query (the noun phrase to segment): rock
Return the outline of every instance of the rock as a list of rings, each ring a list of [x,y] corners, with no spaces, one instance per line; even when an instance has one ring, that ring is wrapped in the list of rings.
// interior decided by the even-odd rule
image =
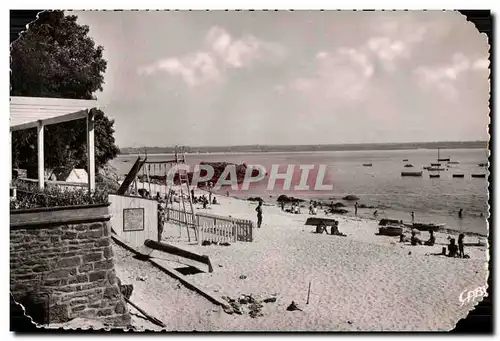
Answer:
[[[136,280],[141,281],[146,281],[147,277],[145,276],[138,276],[136,279]]]
[[[409,255],[411,255],[412,254],[410,250],[408,254]]]
[[[223,265],[222,264],[218,264],[218,267],[223,267]]]
[[[225,311],[228,314],[232,314],[234,313],[233,309],[229,306],[223,306],[224,313]]]
[[[244,275],[240,275],[239,278],[240,279],[245,279],[248,277]]]
[[[224,246],[230,246],[231,244],[227,242],[222,242],[224,243],[220,243],[219,245]]]
[[[277,298],[275,297],[271,297],[264,299],[263,302],[266,303],[276,302],[277,300]]]
[[[290,305],[285,309],[288,311],[301,311],[300,307],[299,309],[298,307],[294,301],[292,301]]]
[[[360,200],[358,199],[360,198],[355,195],[348,195],[344,197],[341,199],[348,201],[353,201]]]
[[[211,244],[211,242],[209,241],[204,240],[201,245],[204,246],[212,245]]]
[[[122,294],[122,295],[128,299],[130,299],[131,296],[133,291],[133,285],[120,285],[120,291]]]
[[[232,301],[231,306],[233,309],[234,313],[239,314],[237,315],[242,315],[241,307],[237,302],[233,302]]]
[[[249,316],[253,318],[264,316],[263,313],[257,310],[252,310],[251,312],[250,310]]]
[[[255,302],[257,303],[252,303],[249,305],[249,309],[252,310],[259,310],[264,307],[263,306],[261,303]]]
[[[250,301],[250,297],[248,296],[242,295],[239,299],[239,303],[242,304],[248,304]]]

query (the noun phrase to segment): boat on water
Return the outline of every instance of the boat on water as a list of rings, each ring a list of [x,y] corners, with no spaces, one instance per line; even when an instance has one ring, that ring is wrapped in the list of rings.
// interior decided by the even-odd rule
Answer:
[[[400,236],[403,232],[403,228],[399,226],[388,225],[386,226],[379,227],[379,233],[380,235],[391,236]]]
[[[405,223],[404,226],[422,231],[433,231],[435,232],[444,227],[446,225],[443,223]]]
[[[439,167],[441,166],[441,163],[431,163],[430,165],[432,166]]]
[[[445,169],[446,168],[438,167],[428,167],[427,170],[430,171],[444,171]]]
[[[404,162],[408,162],[410,160],[406,159],[401,160]]]
[[[485,178],[486,176],[486,174],[471,174],[471,177],[474,178]]]
[[[421,171],[411,172],[407,172],[403,171],[402,173],[401,171],[401,176],[412,177],[421,177],[423,172]]]
[[[461,162],[457,161],[448,161],[448,164],[458,164]]]
[[[478,166],[481,167],[487,167],[488,163],[479,163]]]
[[[366,167],[371,167],[372,165],[372,163],[366,163],[362,165]]]
[[[429,177],[432,178],[439,178],[440,176],[440,174],[429,174]]]
[[[448,162],[452,160],[449,158],[440,158],[440,150],[438,147],[438,156],[437,161],[440,162]]]
[[[455,178],[464,178],[464,174],[453,174],[452,177]]]
[[[404,166],[404,167],[409,168],[415,167],[411,164],[407,164],[405,165]]]
[[[432,167],[430,166],[424,166],[423,169],[425,170],[427,170]]]

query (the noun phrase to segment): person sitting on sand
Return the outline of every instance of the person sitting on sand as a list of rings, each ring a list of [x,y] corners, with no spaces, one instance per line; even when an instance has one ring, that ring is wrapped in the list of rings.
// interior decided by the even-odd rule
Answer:
[[[464,249],[464,238],[466,236],[462,233],[461,233],[458,238],[458,243],[459,257],[463,258],[465,256]]]
[[[434,246],[435,242],[434,231],[431,230],[430,232],[430,236],[429,240],[424,243],[425,245],[430,246]]]
[[[296,204],[294,213],[296,214],[300,214],[301,213],[299,204]]]
[[[215,196],[214,195],[212,202],[212,204],[218,204],[218,203]]]
[[[411,232],[411,237],[410,241],[412,246],[421,245],[422,245],[422,241],[417,237],[416,236],[416,232],[414,231]]]
[[[453,238],[451,238],[448,247],[448,257],[457,257],[458,255],[458,248],[456,244],[455,243],[455,239]]]
[[[346,236],[346,235],[340,232],[338,228],[339,226],[339,222],[337,221],[335,221],[331,228],[331,235],[342,236]]]
[[[313,208],[312,204],[310,204],[309,209],[309,215],[313,215],[314,213],[313,212]]]
[[[400,236],[400,242],[402,243],[409,242],[409,241],[405,234],[402,233]]]

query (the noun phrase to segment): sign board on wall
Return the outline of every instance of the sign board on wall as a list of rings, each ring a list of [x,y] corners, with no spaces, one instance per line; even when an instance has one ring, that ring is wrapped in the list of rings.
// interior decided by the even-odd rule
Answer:
[[[123,210],[123,232],[138,231],[144,231],[144,208],[128,208]]]

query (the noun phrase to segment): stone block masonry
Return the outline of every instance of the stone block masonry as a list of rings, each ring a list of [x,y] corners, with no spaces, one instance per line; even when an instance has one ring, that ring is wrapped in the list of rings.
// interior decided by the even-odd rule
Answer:
[[[10,227],[10,290],[17,302],[22,302],[28,294],[48,297],[48,323],[64,323],[76,317],[96,319],[113,326],[127,326],[130,322],[130,316],[125,302],[120,292],[114,268],[112,247],[110,241],[110,228],[108,220],[89,223],[67,223],[44,225]]]

